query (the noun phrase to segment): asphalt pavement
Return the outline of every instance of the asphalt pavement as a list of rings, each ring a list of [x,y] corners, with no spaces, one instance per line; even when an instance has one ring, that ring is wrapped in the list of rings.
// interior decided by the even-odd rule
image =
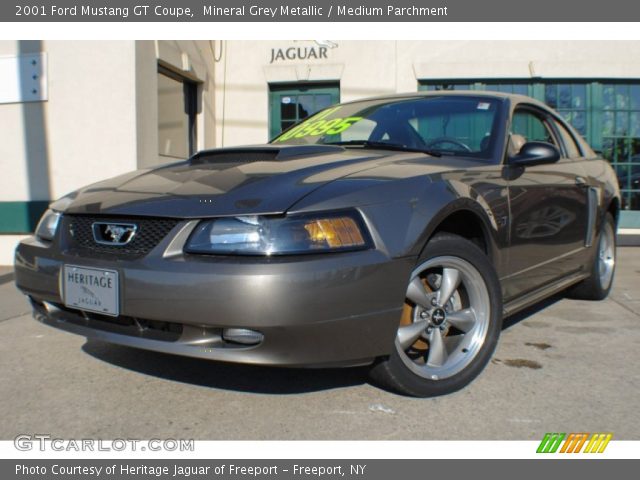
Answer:
[[[460,392],[434,399],[415,399],[392,394],[367,383],[365,368],[312,370],[267,368],[217,363],[138,350],[91,341],[42,325],[32,319],[27,301],[15,288],[10,268],[0,270],[0,439],[9,440],[22,433],[46,433],[61,438],[153,438],[273,440],[319,439],[378,440],[540,440],[545,432],[613,432],[616,440],[640,440],[640,371],[640,248],[619,248],[618,269],[611,297],[601,302],[574,301],[558,296],[507,321],[495,357],[478,379]]]

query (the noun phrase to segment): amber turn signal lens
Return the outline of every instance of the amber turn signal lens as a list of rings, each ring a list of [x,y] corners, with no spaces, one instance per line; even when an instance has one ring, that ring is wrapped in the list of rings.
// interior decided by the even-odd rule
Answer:
[[[336,218],[314,219],[309,221],[304,226],[312,242],[324,244],[331,248],[358,247],[366,244],[362,234],[355,220],[350,217],[334,217]]]
[[[185,247],[185,252],[197,254],[251,255],[282,255],[313,254],[372,248],[373,244],[366,227],[357,211],[343,211],[338,213],[334,212],[278,216],[257,216],[227,217],[203,220],[192,233]]]

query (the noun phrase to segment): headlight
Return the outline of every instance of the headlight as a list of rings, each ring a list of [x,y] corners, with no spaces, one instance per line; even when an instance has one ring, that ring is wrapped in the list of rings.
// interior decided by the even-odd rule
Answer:
[[[41,218],[36,228],[35,235],[41,239],[48,241],[52,241],[55,235],[56,231],[61,215],[60,213],[47,209]]]
[[[188,240],[185,251],[191,253],[256,255],[277,255],[330,252],[367,249],[371,247],[372,243],[361,216],[357,212],[341,213],[299,215],[284,217],[249,216],[225,218],[203,221],[195,229]]]

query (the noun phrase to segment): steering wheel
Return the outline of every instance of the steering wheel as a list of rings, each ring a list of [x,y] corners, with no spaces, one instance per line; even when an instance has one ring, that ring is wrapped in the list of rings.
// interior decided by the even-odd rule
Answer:
[[[426,142],[426,148],[433,148],[437,145],[444,144],[451,144],[461,148],[464,151],[469,152],[473,151],[469,146],[457,139],[453,137],[448,137],[440,137],[433,140],[429,142]]]

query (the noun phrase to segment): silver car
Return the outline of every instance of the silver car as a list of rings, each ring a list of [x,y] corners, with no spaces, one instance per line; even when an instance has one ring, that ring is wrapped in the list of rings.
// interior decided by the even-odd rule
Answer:
[[[474,92],[434,92],[363,100],[330,107],[301,122],[265,145],[203,151],[182,162],[127,174],[77,190],[50,205],[33,236],[20,243],[15,256],[16,285],[30,298],[37,319],[59,329],[116,344],[219,361],[288,366],[371,365],[371,375],[378,383],[408,395],[429,396],[452,392],[468,384],[487,365],[497,343],[503,318],[569,287],[574,296],[602,300],[611,289],[615,264],[615,232],[621,200],[614,172],[558,114],[528,97]]]

